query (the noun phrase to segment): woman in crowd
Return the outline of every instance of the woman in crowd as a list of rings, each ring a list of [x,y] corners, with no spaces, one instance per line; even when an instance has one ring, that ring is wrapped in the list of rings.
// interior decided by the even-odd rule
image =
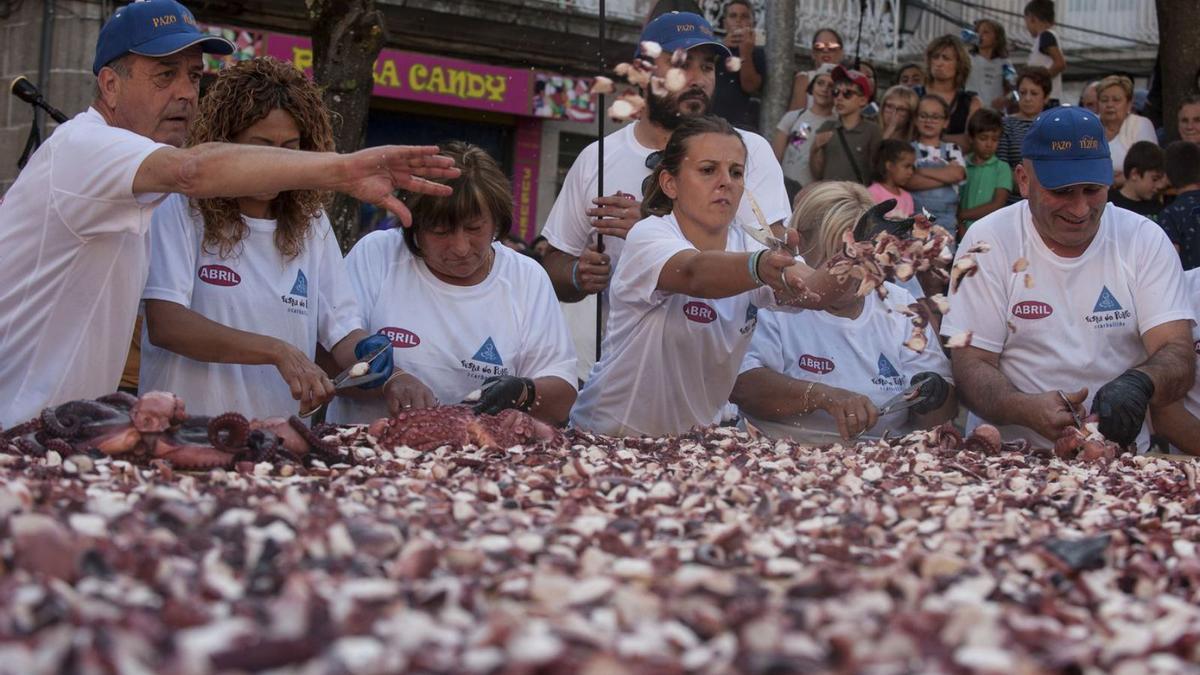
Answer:
[[[1015,169],[1022,161],[1021,147],[1026,134],[1036,118],[1043,110],[1052,87],[1052,80],[1048,70],[1042,67],[1028,66],[1020,70],[1018,80],[1018,90],[1019,99],[1017,112],[1006,116],[1000,141],[996,155]],[[1014,194],[1015,199],[1020,199],[1019,195]]]
[[[931,41],[925,50],[927,71],[929,76],[926,86],[914,89],[921,96],[932,93],[947,102],[950,111],[944,135],[946,141],[955,143],[962,147],[967,143],[967,121],[971,113],[983,106],[981,100],[974,92],[965,90],[965,86],[971,72],[971,61],[964,44],[959,38],[952,35],[944,35]]]
[[[910,142],[914,139],[915,131],[914,126],[920,97],[916,93],[912,88],[902,85],[895,85],[887,90],[882,98],[880,120],[884,140],[891,139]]]
[[[341,369],[353,365],[357,356],[385,342],[363,331],[338,245],[322,207],[326,195],[310,191],[291,191],[234,199],[189,199],[177,194],[169,196],[153,213],[151,268],[144,294],[146,331],[143,338],[140,391],[167,390],[182,396],[191,414],[214,415],[234,410],[259,419],[310,410],[333,396],[333,384],[314,361],[317,343],[330,351]],[[223,142],[263,145],[311,151],[332,151],[334,145],[329,116],[317,87],[289,63],[259,57],[223,69],[201,102],[190,143]],[[385,379],[392,367],[387,355],[375,363]]]
[[[811,442],[828,442],[837,437],[848,440],[863,432],[877,438],[885,431],[897,433],[933,426],[954,418],[956,403],[950,383],[950,365],[931,326],[925,330],[928,345],[920,354],[903,345],[913,330],[907,317],[889,308],[914,302],[912,296],[900,286],[885,282],[888,296],[885,302],[872,292],[861,298],[849,287],[830,300],[824,310],[798,313],[759,312],[757,327],[731,396],[751,424],[771,436]],[[850,182],[828,182],[813,186],[801,195],[790,225],[798,230],[806,248],[803,259],[817,269],[843,248],[843,237],[874,204],[866,188]],[[879,405],[917,383],[922,401],[908,409],[879,416]]]
[[[340,397],[330,405],[329,419],[344,423],[362,423],[405,410],[462,402],[481,389],[476,411],[492,413],[517,408],[554,425],[564,422],[576,396],[575,351],[548,277],[536,261],[501,244],[499,238],[512,224],[512,190],[502,170],[482,148],[459,142],[443,145],[443,154],[453,158],[462,175],[447,182],[454,192],[448,198],[409,194],[404,200],[412,214],[412,227],[374,232],[359,240],[346,259],[364,326],[391,339],[397,371],[388,382],[389,400]]]
[[[1009,74],[1015,72],[1009,58],[1006,32],[1001,24],[991,19],[981,19],[975,22],[975,30],[980,40],[972,50],[970,75],[966,85],[967,90],[976,92],[985,105],[1002,112],[1008,108],[1008,93],[1015,87],[1008,80]]]
[[[844,48],[844,42],[838,32],[832,28],[821,28],[814,33],[811,45],[811,52],[814,63],[817,69],[826,64],[836,66],[842,63],[845,57]],[[788,109],[793,110],[812,107],[813,103],[809,95],[809,84],[816,70],[812,71],[800,71],[794,78],[792,94]]]
[[[1129,78],[1121,75],[1111,75],[1100,80],[1097,86],[1097,91],[1100,119],[1105,129],[1113,165],[1113,188],[1120,188],[1124,183],[1125,178],[1123,170],[1125,156],[1132,145],[1139,141],[1148,141],[1157,144],[1157,137],[1153,124],[1146,118],[1133,113],[1133,84]]]
[[[911,63],[901,66],[897,74],[897,85],[911,88],[922,87],[926,84],[925,72],[920,64]]]
[[[727,400],[756,322],[757,310],[783,302],[798,306],[816,307],[820,297],[834,297],[839,286],[826,272],[815,272],[784,250],[768,250],[742,230],[729,227],[742,197],[747,149],[737,132],[722,118],[708,116],[685,119],[672,133],[642,201],[643,219],[630,231],[623,258],[611,284],[611,312],[600,361],[594,367],[570,416],[574,427],[615,436],[679,434],[697,425],[713,425]]]
[[[799,188],[813,182],[809,161],[811,147],[809,140],[826,121],[834,120],[832,66],[825,64],[816,70],[809,86],[811,107],[789,111],[782,117],[772,138],[772,147],[777,158],[781,163],[785,178],[796,183],[789,186],[789,193],[798,192]]]

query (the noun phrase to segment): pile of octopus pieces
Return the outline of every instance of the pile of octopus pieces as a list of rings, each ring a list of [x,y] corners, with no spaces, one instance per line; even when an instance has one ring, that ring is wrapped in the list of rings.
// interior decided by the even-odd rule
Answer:
[[[39,417],[0,433],[0,452],[39,457],[51,452],[62,458],[81,455],[97,458],[107,456],[121,457],[138,463],[165,462],[176,469],[197,470],[234,467],[240,463],[276,463],[309,464],[315,460],[326,466],[356,461],[345,449],[327,440],[338,430],[328,425],[313,430],[297,416],[250,420],[235,411],[213,417],[186,415],[184,402],[172,393],[152,391],[139,397],[120,392],[93,400],[73,401],[44,410]],[[379,419],[368,430],[385,447],[406,446],[424,451],[443,446],[509,447],[529,442],[561,442],[562,433],[526,414],[512,409],[496,415],[475,415],[468,406],[456,405],[404,412],[395,417]]]
[[[867,444],[812,448],[711,428],[672,438],[610,439],[570,431],[561,443],[492,450],[384,448],[363,428],[341,430],[336,436],[361,462],[315,476],[218,470],[175,477],[108,456],[77,477],[34,457],[20,472],[0,464],[0,653],[14,672],[164,672],[433,673],[1184,672],[1200,660],[1200,500],[1194,466],[1141,457],[1066,463],[1051,454],[1004,446],[988,428],[965,439],[944,427]]]

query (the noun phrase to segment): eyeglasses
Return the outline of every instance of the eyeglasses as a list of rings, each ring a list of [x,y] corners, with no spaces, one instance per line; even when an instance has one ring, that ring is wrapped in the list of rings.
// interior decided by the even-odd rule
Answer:
[[[644,164],[647,169],[655,170],[662,160],[663,156],[663,151],[654,151],[647,156]]]
[[[940,114],[920,113],[917,118],[924,121],[937,121],[944,120],[947,116]]]
[[[825,52],[834,51],[841,49],[842,45],[836,42],[817,42],[813,44],[813,51]]]
[[[861,92],[853,88],[838,88],[833,91],[833,97],[840,97],[846,99],[850,99],[854,97],[863,95]]]
[[[907,107],[890,103],[885,103],[882,107],[883,111],[900,112],[909,112]]]

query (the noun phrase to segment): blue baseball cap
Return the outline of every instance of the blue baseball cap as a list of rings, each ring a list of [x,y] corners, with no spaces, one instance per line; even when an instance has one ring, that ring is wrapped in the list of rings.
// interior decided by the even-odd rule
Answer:
[[[640,37],[640,42],[652,42],[659,44],[668,55],[678,49],[689,50],[694,47],[711,44],[726,56],[731,56],[732,52],[722,42],[716,38],[710,23],[703,17],[695,13],[674,11],[660,15],[645,26]],[[635,56],[641,56],[640,43]]]
[[[92,72],[97,75],[103,66],[128,53],[132,53],[150,57],[163,57],[196,45],[200,45],[204,52],[225,55],[234,52],[234,45],[224,38],[202,32],[198,27],[192,13],[176,0],[138,0],[118,9],[102,28],[97,43]]]
[[[1113,169],[1109,147],[1103,127],[1097,115],[1083,107],[1063,106],[1042,112],[1035,120],[1025,136],[1021,149],[1024,158],[1030,160],[1039,183],[1050,190],[1080,184],[1112,185]]]

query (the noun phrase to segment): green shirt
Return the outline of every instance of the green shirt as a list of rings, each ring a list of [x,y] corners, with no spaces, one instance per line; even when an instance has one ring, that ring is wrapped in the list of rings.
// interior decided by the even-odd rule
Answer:
[[[967,177],[965,187],[961,188],[960,209],[970,209],[987,203],[994,199],[995,189],[1005,189],[1011,193],[1013,189],[1012,172],[1008,164],[1002,161],[995,155],[978,165],[973,154],[968,155],[966,167]],[[967,228],[973,221],[962,221],[963,230]]]

